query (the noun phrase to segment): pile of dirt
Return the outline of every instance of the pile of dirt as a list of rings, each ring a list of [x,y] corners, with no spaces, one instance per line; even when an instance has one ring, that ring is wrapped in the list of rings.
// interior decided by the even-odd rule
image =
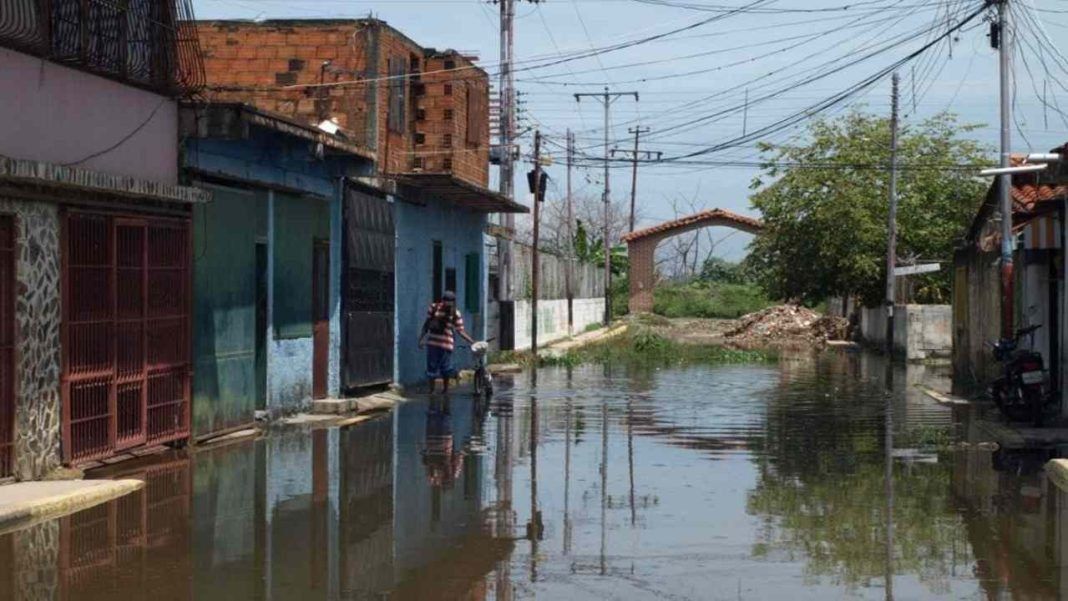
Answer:
[[[728,342],[745,346],[798,346],[819,345],[828,340],[845,339],[849,323],[845,318],[825,316],[805,307],[787,304],[775,306],[741,317],[733,328],[724,333]]]

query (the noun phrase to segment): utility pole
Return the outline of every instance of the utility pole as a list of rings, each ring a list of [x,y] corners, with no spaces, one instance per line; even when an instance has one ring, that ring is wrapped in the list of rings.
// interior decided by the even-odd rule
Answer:
[[[514,0],[500,0],[500,22],[499,123],[500,167],[499,192],[508,199],[514,199],[514,184],[513,141],[515,131],[514,76],[512,71],[513,51]],[[500,291],[500,300],[510,300],[514,298],[512,286],[512,244],[509,238],[499,240],[498,256]],[[505,213],[503,225],[509,236],[515,232],[515,223],[513,214]]]
[[[1011,106],[1011,55],[1009,13],[1008,0],[998,0],[996,35],[991,37],[999,52],[1000,106],[1000,167],[1006,168],[1011,166],[1010,154],[1011,150],[1010,125],[1012,121]],[[1011,188],[1011,174],[1002,174],[999,178],[999,193],[1001,224],[1001,279],[1002,337],[1011,338],[1014,332],[1014,281]]]
[[[662,152],[639,151],[639,134],[651,132],[649,128],[636,127],[628,129],[628,133],[634,134],[634,149],[631,151],[616,149],[612,149],[612,156],[617,152],[625,154],[631,154],[632,166],[632,179],[629,218],[629,231],[633,232],[635,227],[637,176],[639,158],[644,158],[645,160],[660,159]]]
[[[638,92],[610,92],[606,85],[602,93],[574,93],[575,101],[580,102],[582,97],[592,97],[601,101],[604,108],[604,189],[603,193],[604,215],[603,235],[604,241],[604,272],[605,293],[604,322],[606,326],[611,322],[611,249],[609,217],[610,213],[609,143],[609,117],[611,104],[620,97],[627,96],[634,96],[635,102],[639,100]]]
[[[534,163],[532,193],[533,191],[533,238],[531,276],[532,291],[531,306],[531,353],[535,360],[537,359],[538,345],[538,310],[540,263],[539,243],[540,239],[541,169],[540,155],[541,141],[541,132],[536,130],[534,137],[534,152],[533,157]]]
[[[574,248],[572,184],[572,175],[574,144],[572,131],[568,128],[566,136],[566,165],[567,169],[566,182],[566,211],[567,259],[565,271],[565,294],[567,301],[568,331],[569,335],[573,335],[573,273],[575,256]]]
[[[516,98],[513,66],[514,58],[514,29],[515,3],[522,0],[491,0],[500,6],[500,21],[499,122],[499,150],[500,170],[499,193],[510,200],[514,200],[515,155],[514,150],[516,131]],[[514,293],[512,280],[513,264],[512,242],[510,238],[504,237],[498,241],[498,279],[500,283],[500,300],[510,301],[514,299]],[[515,216],[507,212],[503,217],[503,224],[508,237],[515,234]],[[541,0],[527,0],[534,4]]]
[[[897,193],[897,185],[898,169],[897,165],[898,137],[899,75],[895,71],[892,76],[891,127],[889,178],[889,193],[888,233],[886,266],[886,337],[885,341],[888,362],[892,360],[894,349],[894,333],[895,279],[894,271],[896,267]]]

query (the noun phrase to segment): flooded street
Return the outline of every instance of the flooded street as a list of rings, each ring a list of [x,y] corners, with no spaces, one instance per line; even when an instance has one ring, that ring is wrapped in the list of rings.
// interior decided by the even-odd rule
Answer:
[[[597,366],[547,368],[503,382],[488,407],[465,394],[401,404],[394,412],[351,427],[277,431],[260,440],[165,457],[118,474],[147,480],[144,491],[69,517],[0,537],[0,599],[526,599],[1053,599],[1068,598],[1068,499],[1041,472],[1041,458],[978,450],[965,419],[925,397],[914,384],[945,386],[940,374],[922,366],[899,367],[889,403],[883,387],[884,363],[877,355],[834,354],[770,364],[647,369]]]

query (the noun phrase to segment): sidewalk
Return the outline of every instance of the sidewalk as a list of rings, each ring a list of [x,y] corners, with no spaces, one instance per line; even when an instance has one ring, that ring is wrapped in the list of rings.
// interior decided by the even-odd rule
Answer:
[[[539,356],[546,357],[559,357],[573,349],[612,338],[625,332],[629,325],[623,321],[617,321],[611,325],[577,335],[569,338],[565,338],[547,345],[539,350]]]
[[[0,486],[0,534],[18,530],[37,523],[68,515],[123,496],[141,489],[145,483],[139,480],[68,480],[63,481],[25,482]]]

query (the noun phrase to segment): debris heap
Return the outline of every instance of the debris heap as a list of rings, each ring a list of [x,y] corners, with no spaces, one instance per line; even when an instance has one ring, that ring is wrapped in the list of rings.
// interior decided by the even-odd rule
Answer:
[[[764,310],[746,315],[739,319],[736,326],[725,333],[726,341],[743,346],[782,346],[819,345],[828,340],[837,340],[846,338],[848,330],[848,320],[840,317],[825,316],[813,310],[801,306],[788,304],[775,306]]]

